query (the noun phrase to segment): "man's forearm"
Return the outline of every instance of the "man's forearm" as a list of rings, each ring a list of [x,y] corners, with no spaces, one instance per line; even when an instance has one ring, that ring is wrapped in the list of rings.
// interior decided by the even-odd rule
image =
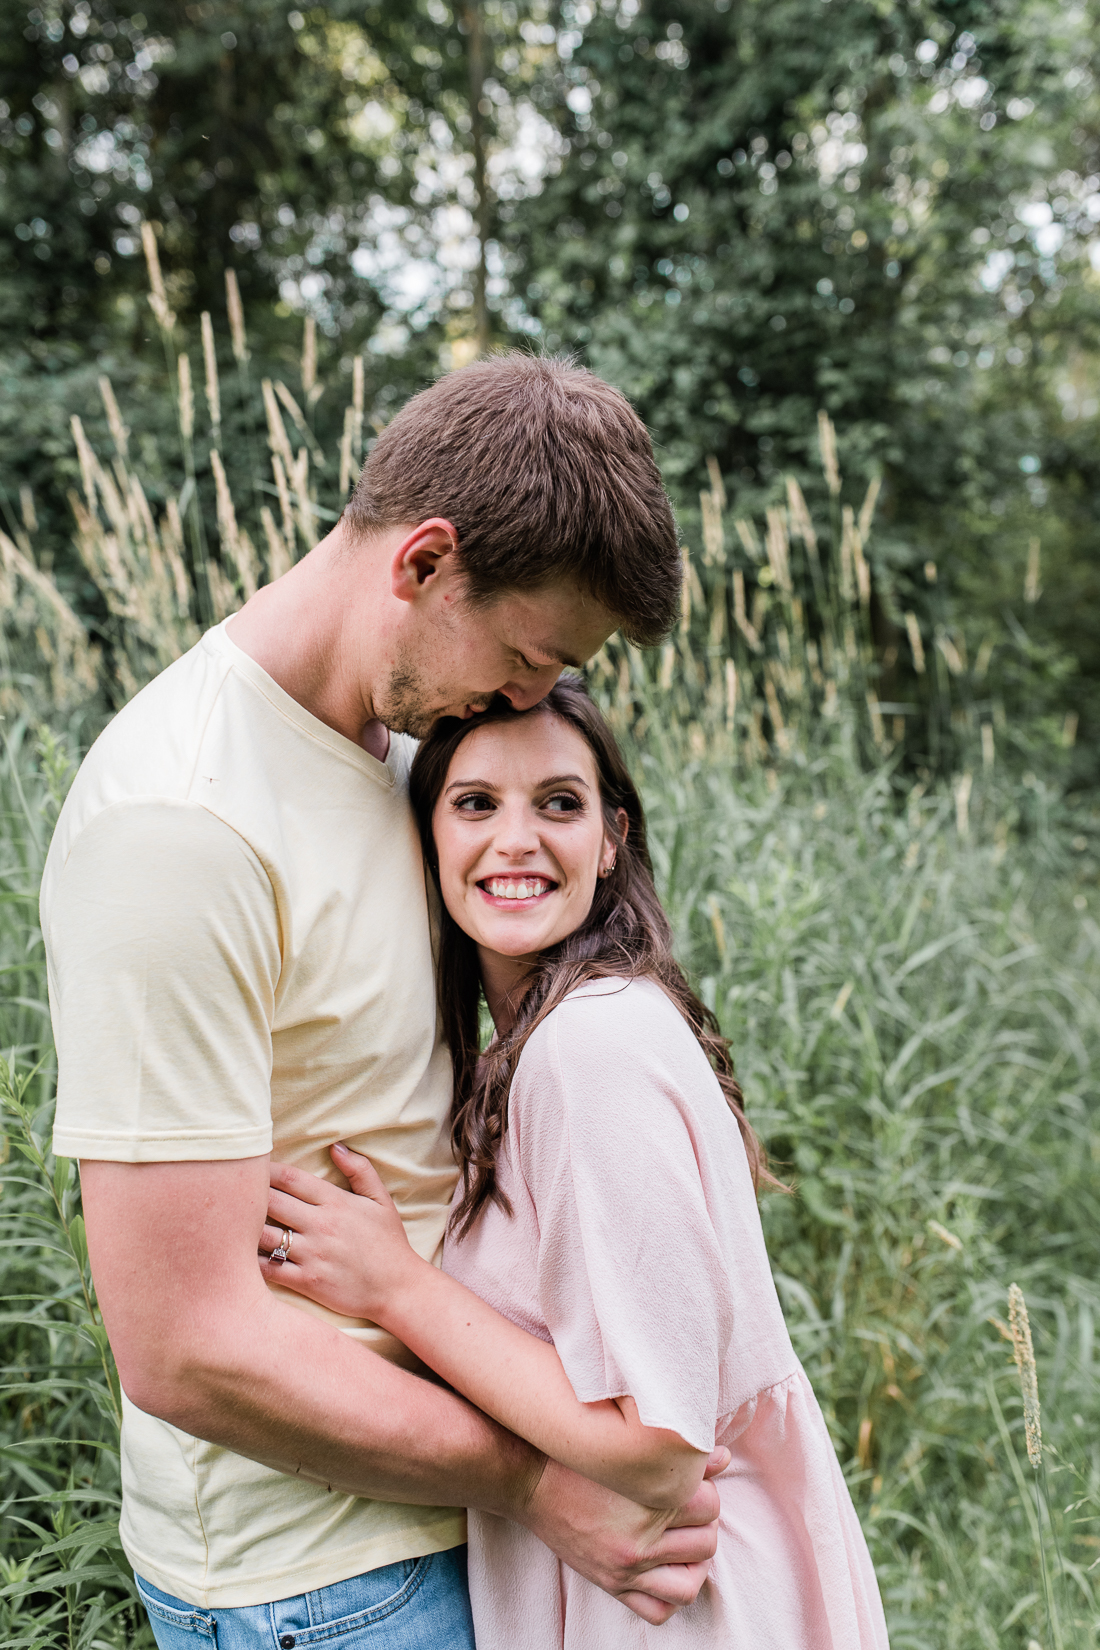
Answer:
[[[280,1470],[369,1498],[411,1504],[478,1507],[514,1516],[522,1509],[544,1466],[541,1456],[456,1395],[387,1362],[326,1322],[273,1296],[260,1275],[255,1255],[268,1204],[268,1159],[262,1157],[225,1162],[128,1164],[86,1160],[80,1172],[90,1257],[104,1319],[126,1393],[138,1407],[188,1432]]]
[[[245,1317],[236,1313],[208,1326],[201,1344],[169,1368],[137,1378],[132,1398],[140,1406],[186,1431],[287,1473],[372,1499],[410,1504],[469,1506],[515,1518],[528,1501],[542,1471],[545,1458],[454,1393],[395,1366],[331,1326],[270,1296],[266,1290]]]

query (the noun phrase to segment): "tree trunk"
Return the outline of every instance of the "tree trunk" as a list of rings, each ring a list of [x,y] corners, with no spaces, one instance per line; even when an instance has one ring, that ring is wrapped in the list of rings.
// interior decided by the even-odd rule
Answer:
[[[475,197],[475,220],[478,242],[478,260],[474,276],[474,303],[475,337],[479,357],[487,351],[490,341],[490,320],[487,299],[487,275],[486,252],[490,226],[490,203],[486,164],[484,120],[481,107],[485,75],[485,34],[479,0],[466,0],[461,11],[466,29],[469,94]]]

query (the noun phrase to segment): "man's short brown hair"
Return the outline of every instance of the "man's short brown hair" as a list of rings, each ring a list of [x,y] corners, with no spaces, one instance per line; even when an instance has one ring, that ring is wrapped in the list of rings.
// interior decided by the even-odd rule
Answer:
[[[515,352],[481,361],[448,374],[410,400],[378,436],[344,515],[353,532],[364,534],[440,516],[454,524],[472,599],[486,602],[510,590],[530,590],[571,580],[613,614],[631,640],[652,644],[668,631],[678,611],[681,565],[674,520],[644,425],[620,392],[570,361]]]

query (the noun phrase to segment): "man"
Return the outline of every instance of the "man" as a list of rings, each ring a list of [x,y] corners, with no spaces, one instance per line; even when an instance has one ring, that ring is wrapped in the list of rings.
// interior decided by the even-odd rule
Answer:
[[[43,882],[42,909],[59,1064],[55,1150],[80,1157],[91,1265],[125,1393],[122,1536],[161,1647],[313,1644],[455,1647],[472,1645],[462,1572],[465,1506],[474,1505],[528,1525],[569,1564],[655,1622],[695,1595],[713,1551],[717,1497],[709,1484],[672,1520],[615,1498],[545,1459],[429,1378],[391,1338],[262,1284],[255,1257],[266,1211],[270,1154],[335,1178],[326,1148],[339,1138],[373,1158],[421,1255],[438,1256],[455,1176],[448,1136],[450,1063],[437,1026],[428,891],[405,786],[412,744],[441,714],[472,716],[502,693],[521,709],[539,701],[565,666],[583,663],[618,625],[640,642],[660,636],[676,612],[680,565],[673,523],[645,431],[621,395],[567,364],[517,355],[465,368],[413,399],[378,438],[346,513],[328,538],[136,697],[90,751],[61,814]]]

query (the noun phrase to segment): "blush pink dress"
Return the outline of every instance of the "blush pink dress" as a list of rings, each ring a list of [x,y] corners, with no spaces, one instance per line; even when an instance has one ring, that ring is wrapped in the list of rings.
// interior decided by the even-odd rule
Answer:
[[[656,1629],[564,1565],[530,1532],[504,1519],[473,1511],[469,1515],[470,1589],[479,1650],[887,1650],[885,1619],[867,1547],[817,1402],[791,1345],[769,1268],[757,1206],[739,1130],[701,1048],[674,1005],[651,981],[600,981],[572,993],[529,1038],[513,1081],[498,1175],[515,1215],[487,1206],[464,1241],[446,1240],[444,1268],[517,1324],[554,1344],[580,1401],[632,1396],[644,1425],[674,1430],[700,1452],[727,1445],[733,1460],[718,1481],[722,1514],[717,1555],[698,1600]]]

